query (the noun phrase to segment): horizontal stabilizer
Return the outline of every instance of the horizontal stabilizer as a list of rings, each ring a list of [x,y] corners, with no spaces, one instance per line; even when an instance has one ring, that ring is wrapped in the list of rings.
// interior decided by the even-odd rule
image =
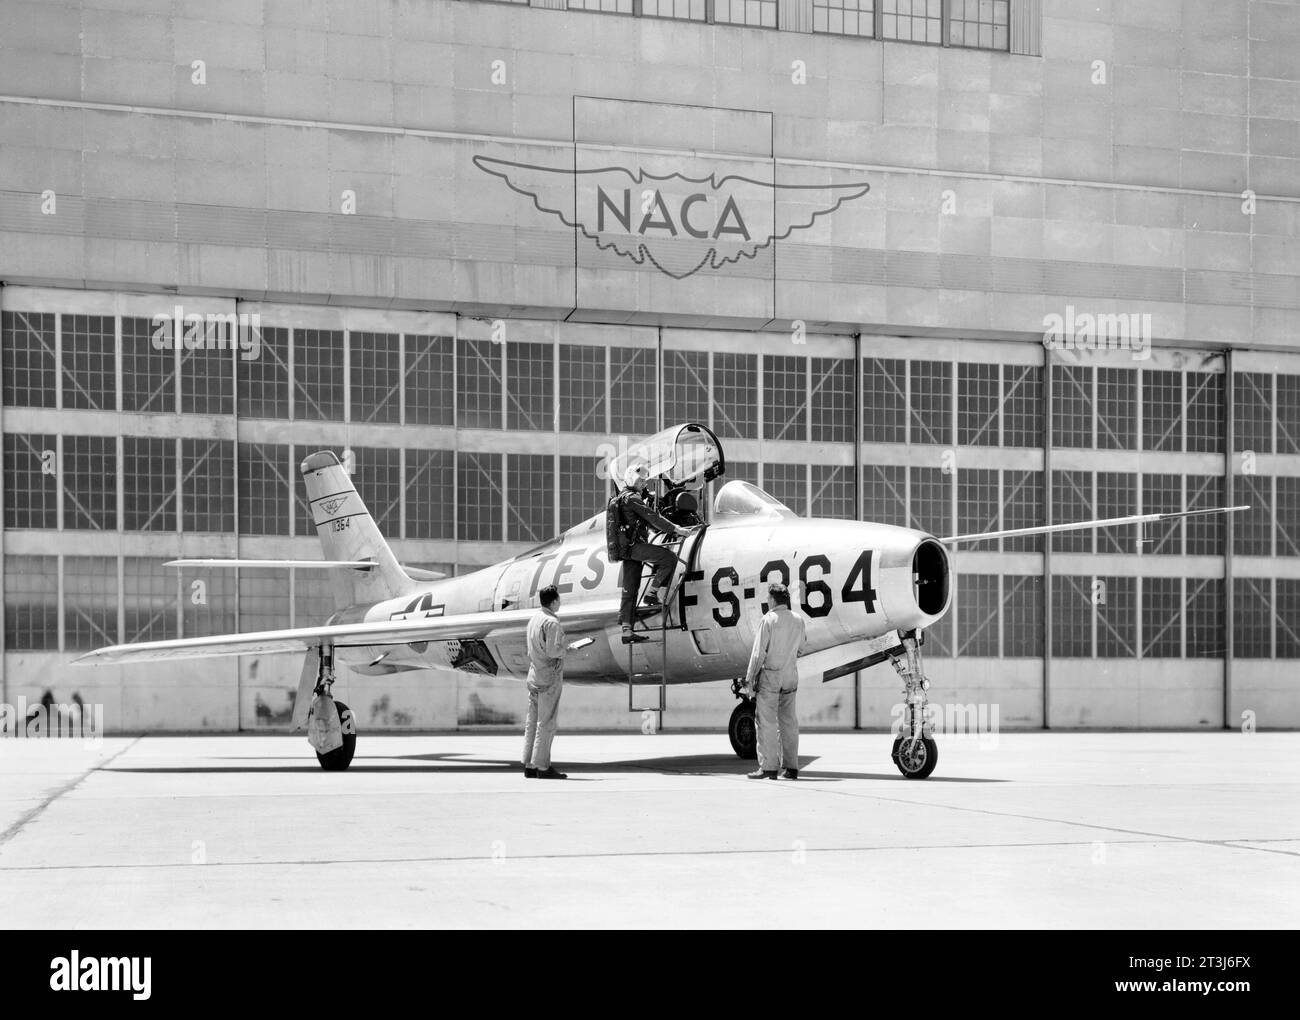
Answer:
[[[309,569],[350,568],[368,570],[377,566],[374,560],[307,560],[285,559],[240,559],[188,558],[168,561],[163,565],[174,566],[190,566],[217,569],[252,568],[278,568]],[[401,568],[412,580],[429,581],[444,579],[447,575],[441,572],[401,564]]]
[[[195,566],[215,569],[230,568],[270,568],[319,569],[340,567],[344,568],[371,569],[376,565],[374,561],[366,560],[350,561],[346,560],[304,560],[282,559],[177,559],[165,562],[166,566]]]

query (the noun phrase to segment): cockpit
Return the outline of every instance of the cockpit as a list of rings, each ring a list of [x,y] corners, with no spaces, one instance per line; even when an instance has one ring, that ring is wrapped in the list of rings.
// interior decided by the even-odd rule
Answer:
[[[762,517],[770,517],[774,519],[797,519],[797,514],[777,499],[751,483],[740,480],[733,480],[724,485],[717,494],[714,503],[714,516],[716,524],[722,524],[730,519]]]
[[[725,474],[725,459],[720,442],[711,430],[699,423],[686,423],[673,426],[628,447],[626,451],[609,462],[610,477],[620,486],[628,468],[639,465],[645,468],[651,481],[654,508],[672,523],[689,528],[705,522],[700,494],[705,484]]]

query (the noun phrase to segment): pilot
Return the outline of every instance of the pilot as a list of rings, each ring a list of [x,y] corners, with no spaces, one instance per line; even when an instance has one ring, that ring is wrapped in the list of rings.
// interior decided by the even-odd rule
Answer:
[[[627,551],[623,559],[621,572],[622,592],[620,615],[623,643],[635,643],[649,640],[646,636],[633,632],[633,618],[644,562],[654,565],[652,589],[645,597],[644,604],[650,607],[662,608],[667,598],[669,584],[680,561],[672,549],[648,543],[649,527],[657,531],[685,536],[691,532],[666,520],[647,505],[644,491],[648,478],[648,470],[643,463],[628,467],[624,475],[625,490],[616,497],[627,533]]]
[[[540,607],[527,624],[526,637],[530,666],[527,678],[529,697],[525,729],[523,755],[523,771],[526,778],[553,779],[567,779],[567,774],[557,771],[551,763],[551,746],[557,725],[558,705],[562,691],[565,632],[556,614],[560,605],[560,596],[555,585],[548,585],[539,591]]]
[[[769,600],[773,607],[762,619],[753,647],[744,684],[750,696],[756,697],[756,717],[759,769],[747,775],[752,779],[776,779],[783,764],[785,779],[796,780],[798,775],[798,725],[796,711],[796,695],[798,684],[797,657],[806,642],[805,620],[792,613],[789,589],[783,584],[775,583],[768,586]]]

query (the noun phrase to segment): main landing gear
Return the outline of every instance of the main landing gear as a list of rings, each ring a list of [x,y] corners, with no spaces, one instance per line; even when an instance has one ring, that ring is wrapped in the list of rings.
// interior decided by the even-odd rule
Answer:
[[[732,693],[741,700],[732,713],[728,726],[729,738],[734,751],[742,760],[757,760],[757,735],[754,699],[745,696],[742,691],[742,681],[735,678],[732,682]]]
[[[924,674],[919,633],[914,630],[900,634],[903,653],[890,655],[892,664],[904,681],[905,711],[900,733],[893,743],[891,758],[904,777],[911,779],[925,779],[935,770],[938,758],[937,745],[931,734],[931,726],[926,716],[927,694],[930,684]]]
[[[348,768],[354,756],[357,737],[355,719],[352,710],[345,704],[332,698],[331,689],[335,681],[333,647],[323,644],[320,648],[320,664],[307,724],[308,738],[312,744],[321,767],[328,771],[342,771]]]

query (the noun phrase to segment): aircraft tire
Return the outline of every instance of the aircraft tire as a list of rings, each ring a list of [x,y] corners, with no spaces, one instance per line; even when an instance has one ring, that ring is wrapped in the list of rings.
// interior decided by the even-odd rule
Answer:
[[[903,752],[904,743],[910,739],[899,736],[894,742],[891,753],[891,758],[904,777],[910,779],[924,779],[931,775],[937,765],[938,757],[937,744],[931,737],[923,737],[912,754],[905,756]]]
[[[734,709],[729,722],[729,738],[734,751],[741,760],[757,760],[757,733],[754,701],[746,699],[741,701]]]
[[[342,771],[347,769],[351,764],[355,751],[357,739],[354,716],[346,704],[340,701],[334,701],[344,728],[343,745],[323,755],[317,752],[318,763],[325,771]]]

